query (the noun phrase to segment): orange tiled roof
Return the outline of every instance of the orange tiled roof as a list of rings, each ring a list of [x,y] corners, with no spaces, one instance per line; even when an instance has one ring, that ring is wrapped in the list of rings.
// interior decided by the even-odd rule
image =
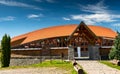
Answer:
[[[107,28],[100,26],[88,25],[88,26],[90,29],[96,36],[105,37],[116,38],[114,37],[118,34],[116,32],[109,28]]]
[[[71,35],[74,30],[75,30],[78,25],[74,24],[70,24],[72,25],[66,25],[58,26],[50,27],[38,30],[31,32],[29,32],[29,33],[14,37],[11,42],[13,42],[20,39],[25,38],[22,42],[23,43],[19,43],[22,44],[27,43],[33,41],[43,39],[50,38],[54,37],[67,36]],[[117,36],[116,32],[115,32],[112,30],[108,28],[102,27],[100,26],[88,25],[88,29],[89,27],[90,29],[96,36],[100,36],[105,37],[115,38],[116,34]]]

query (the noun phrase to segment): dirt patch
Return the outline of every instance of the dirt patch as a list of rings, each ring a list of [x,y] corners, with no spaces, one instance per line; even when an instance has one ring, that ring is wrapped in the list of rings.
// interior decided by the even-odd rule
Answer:
[[[55,67],[51,68],[48,68],[44,67],[46,68],[30,68],[18,69],[14,69],[4,70],[0,70],[0,74],[67,74],[67,71],[65,70],[59,69]]]

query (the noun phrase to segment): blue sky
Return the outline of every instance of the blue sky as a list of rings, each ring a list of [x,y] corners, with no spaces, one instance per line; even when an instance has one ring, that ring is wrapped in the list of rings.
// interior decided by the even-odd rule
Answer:
[[[120,1],[118,0],[0,0],[0,41],[2,37],[5,33],[6,33],[10,35],[12,37],[22,34],[39,29],[51,26],[61,25],[68,24],[78,24],[82,21],[83,21],[87,24],[98,25],[106,27],[111,28],[116,31],[120,31],[120,3],[119,5]]]

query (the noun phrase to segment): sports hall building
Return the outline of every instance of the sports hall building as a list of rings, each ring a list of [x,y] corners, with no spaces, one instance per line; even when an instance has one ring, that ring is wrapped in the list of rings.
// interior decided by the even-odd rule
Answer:
[[[12,38],[11,44],[12,46],[11,57],[15,57],[30,56],[42,56],[47,57],[51,56],[53,58],[58,58],[62,55],[65,57],[63,58],[69,59],[71,60],[75,58],[76,59],[82,58],[95,59],[107,59],[109,54],[110,50],[111,49],[114,42],[114,40],[117,34],[116,32],[109,28],[104,27],[100,26],[92,25],[87,25],[83,22],[79,23],[81,24],[71,24],[58,26],[54,26],[46,28],[41,29],[24,34],[17,36]]]

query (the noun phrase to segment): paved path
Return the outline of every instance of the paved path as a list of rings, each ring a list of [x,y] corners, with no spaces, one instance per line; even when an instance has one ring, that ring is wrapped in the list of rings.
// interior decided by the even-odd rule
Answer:
[[[93,61],[92,59],[92,61],[88,60],[81,60],[77,61],[78,65],[79,63],[87,73],[88,74],[120,74],[120,70],[118,70],[114,68],[112,68],[106,65],[102,64],[97,61]]]
[[[60,69],[62,70],[55,68],[24,68],[20,69],[14,69],[4,70],[0,70],[0,74],[67,74],[67,71]]]

